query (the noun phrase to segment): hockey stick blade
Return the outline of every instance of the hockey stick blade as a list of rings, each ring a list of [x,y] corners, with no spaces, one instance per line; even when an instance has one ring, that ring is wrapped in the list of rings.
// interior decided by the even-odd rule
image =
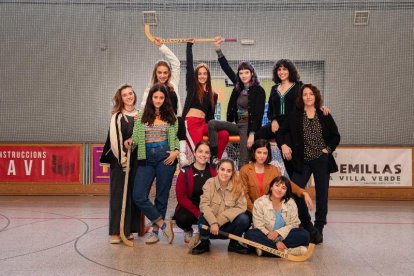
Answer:
[[[196,43],[211,42],[215,42],[215,38],[197,38],[193,39],[189,38],[172,38],[168,39],[161,39],[161,43],[183,43],[192,42]],[[145,24],[144,28],[144,32],[147,38],[152,42],[154,42],[155,38],[151,33],[150,29],[150,25],[146,24]],[[228,38],[223,41],[227,42],[237,42],[237,39],[233,38]]]
[[[129,149],[127,153],[127,165],[124,180],[124,188],[123,193],[122,208],[121,212],[120,229],[120,235],[121,239],[126,246],[132,247],[134,246],[133,242],[129,240],[128,239],[125,235],[124,229],[125,219],[125,213],[127,197],[128,190],[128,186],[130,167],[130,161],[131,149]]]
[[[307,253],[305,255],[299,256],[292,255],[282,251],[269,247],[253,241],[243,238],[233,234],[227,233],[223,231],[219,230],[219,234],[221,235],[240,242],[244,243],[272,254],[288,260],[297,262],[301,262],[305,261],[310,258],[313,253],[315,246],[315,244],[310,243],[307,249]],[[209,227],[205,225],[200,224],[199,227],[205,230],[209,230]]]

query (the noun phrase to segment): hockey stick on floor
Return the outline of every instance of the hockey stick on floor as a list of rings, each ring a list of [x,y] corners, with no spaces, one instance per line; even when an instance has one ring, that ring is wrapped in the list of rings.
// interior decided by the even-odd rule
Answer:
[[[172,38],[170,39],[161,39],[161,43],[184,43],[191,42],[194,40],[190,38]],[[144,30],[145,34],[148,39],[152,42],[156,41],[155,40],[155,38],[151,33],[150,29],[150,25],[146,24],[145,23]],[[215,42],[215,39],[213,38],[195,38],[193,43],[213,42]],[[228,38],[223,41],[227,42],[237,42],[237,39],[233,38]]]
[[[129,240],[128,239],[125,235],[124,229],[125,219],[125,212],[127,199],[128,189],[129,176],[130,168],[130,161],[131,149],[128,149],[127,156],[127,162],[124,180],[124,186],[123,195],[122,206],[120,224],[120,235],[121,239],[125,245],[132,247],[134,246],[133,241]]]
[[[308,250],[306,254],[301,256],[297,256],[286,253],[283,251],[278,250],[247,239],[240,237],[236,235],[225,232],[219,230],[219,234],[225,237],[235,240],[262,250],[272,254],[291,261],[300,262],[306,261],[313,253],[315,245],[315,244],[310,243],[307,249]],[[205,225],[200,225],[198,226],[205,230],[209,230],[209,227]]]

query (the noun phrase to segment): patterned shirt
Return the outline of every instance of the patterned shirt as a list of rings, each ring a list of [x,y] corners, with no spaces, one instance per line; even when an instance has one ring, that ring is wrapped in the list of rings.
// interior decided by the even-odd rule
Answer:
[[[248,97],[249,87],[244,87],[237,99],[237,106],[238,108],[237,113],[239,118],[243,117],[248,116]]]
[[[319,121],[318,115],[316,113],[313,119],[308,119],[306,112],[304,112],[303,119],[304,144],[304,157],[305,161],[309,161],[314,160],[318,158],[323,154],[322,149],[326,148],[326,145],[323,139],[322,132],[322,127]]]
[[[159,125],[145,125],[145,142],[148,143],[166,141],[168,138],[168,124],[161,124]]]

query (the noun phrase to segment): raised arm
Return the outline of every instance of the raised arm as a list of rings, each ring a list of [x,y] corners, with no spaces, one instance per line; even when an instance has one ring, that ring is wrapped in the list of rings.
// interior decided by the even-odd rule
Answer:
[[[179,60],[176,56],[165,44],[161,44],[159,48],[160,52],[163,54],[170,64],[171,66],[171,75],[170,82],[176,87],[174,88],[178,88],[179,83],[180,79],[180,66],[181,64]]]
[[[193,55],[192,51],[193,43],[189,42],[187,43],[186,56],[186,83],[187,97],[192,97],[192,96],[195,92],[195,72],[194,68]]]
[[[215,37],[215,44],[214,42],[216,52],[218,56],[218,60],[223,71],[233,83],[235,85],[237,81],[237,76],[236,74],[230,66],[227,60],[222,52],[221,48],[221,44],[224,40],[222,37],[218,36],[219,37]]]
[[[161,44],[159,48],[160,51],[165,57],[167,59],[171,66],[171,75],[170,82],[173,86],[176,94],[177,94],[177,115],[181,117],[182,111],[182,107],[178,91],[178,88],[180,80],[180,68],[181,64],[179,60],[176,56],[165,44]]]

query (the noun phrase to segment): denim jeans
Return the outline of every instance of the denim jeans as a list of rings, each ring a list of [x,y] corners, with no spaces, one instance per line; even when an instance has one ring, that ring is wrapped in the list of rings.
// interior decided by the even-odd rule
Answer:
[[[221,226],[220,226],[219,230],[232,234],[242,237],[243,233],[249,229],[250,225],[250,221],[248,217],[245,213],[242,213],[236,217],[232,222],[229,222]],[[211,234],[209,230],[205,230],[200,228],[200,238],[222,239],[226,239],[228,238],[220,235],[215,235]],[[204,225],[210,226],[206,219],[205,220],[204,216],[200,216],[198,223]]]
[[[133,197],[135,203],[149,220],[153,223],[165,218],[169,196],[170,189],[172,184],[172,180],[176,169],[176,164],[170,165],[165,165],[163,162],[168,156],[169,147],[167,142],[161,142],[159,143],[151,143],[151,145],[156,147],[146,147],[146,166],[138,166],[138,167],[134,182]],[[156,178],[156,194],[154,204],[149,200],[149,193],[154,177]]]
[[[287,237],[282,241],[286,246],[288,248],[292,248],[300,246],[305,246],[309,244],[310,237],[308,232],[302,228],[293,228],[289,233]],[[247,239],[261,244],[272,248],[276,248],[275,242],[267,238],[267,237],[261,230],[257,229],[251,229],[246,232],[244,237]]]
[[[296,183],[300,187],[304,189],[312,173],[314,177],[315,183],[315,195],[316,203],[315,222],[315,226],[322,227],[326,224],[327,220],[328,206],[328,195],[330,174],[329,169],[329,154],[322,154],[319,158],[309,161],[304,161],[302,172],[295,171],[292,177],[292,181]],[[308,209],[306,205],[303,201],[299,201],[298,204],[299,217],[303,226],[305,226],[311,223],[311,218]]]

